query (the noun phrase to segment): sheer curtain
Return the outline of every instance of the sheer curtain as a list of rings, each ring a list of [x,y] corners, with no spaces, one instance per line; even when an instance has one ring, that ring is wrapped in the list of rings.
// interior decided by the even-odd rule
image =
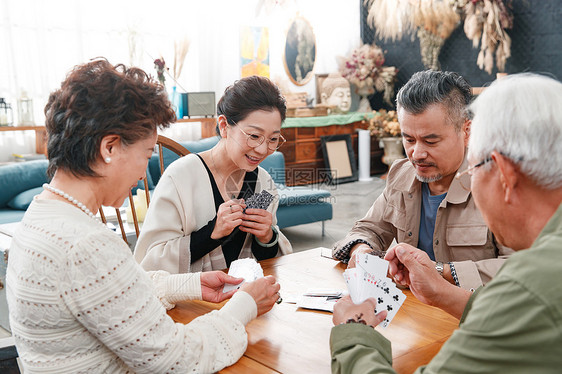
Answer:
[[[288,80],[283,63],[285,35],[291,20],[297,15],[307,18],[313,27],[317,41],[315,73],[322,74],[337,70],[336,56],[345,56],[360,43],[359,8],[355,1],[329,0],[98,0],[0,0],[0,97],[6,98],[17,115],[17,100],[24,89],[33,100],[35,122],[41,126],[44,122],[43,110],[50,92],[57,88],[73,66],[99,56],[106,57],[110,62],[137,66],[155,76],[153,60],[164,56],[168,67],[173,68],[174,42],[188,36],[191,43],[179,78],[176,84],[180,92],[214,91],[218,101],[225,89],[240,77],[239,26],[263,26],[269,28],[270,42],[270,77],[295,92],[305,91],[313,98],[315,93],[314,79],[304,86],[295,86]],[[35,146],[34,131],[21,132],[0,132],[0,162],[10,160],[12,153],[33,153]],[[195,123],[173,125],[165,134],[179,141],[200,137],[200,127]],[[166,85],[169,90],[174,84],[172,78],[167,76]]]
[[[73,66],[102,55],[112,63],[121,63],[141,67],[150,74],[155,75],[153,62],[155,58],[164,57],[171,73],[174,59],[174,42],[186,36],[192,41],[177,85],[185,90],[200,91],[199,70],[199,24],[205,21],[201,16],[201,7],[195,2],[134,0],[130,1],[98,0],[94,2],[83,0],[0,0],[0,96],[12,105],[15,125],[17,122],[17,100],[24,89],[33,100],[35,124],[44,125],[43,109],[50,92],[57,88]],[[0,132],[0,161],[10,161],[12,153],[33,153],[35,149],[35,133],[31,131]],[[200,130],[196,124],[182,124],[180,129],[169,129],[167,135],[183,140],[200,136]],[[174,84],[172,77],[167,75],[166,84],[169,90]]]

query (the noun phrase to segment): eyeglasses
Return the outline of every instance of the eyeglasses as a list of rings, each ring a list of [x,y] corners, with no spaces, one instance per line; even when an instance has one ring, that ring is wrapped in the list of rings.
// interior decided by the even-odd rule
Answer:
[[[472,176],[475,169],[491,161],[493,157],[489,156],[485,158],[485,159],[461,172],[458,172],[455,177],[455,179],[459,180],[460,183],[463,188],[468,191],[471,191],[471,179],[469,178],[461,178],[465,175],[467,175]]]
[[[252,148],[256,148],[260,146],[266,139],[265,135],[257,134],[249,134],[244,131],[236,122],[232,121],[237,126],[233,126],[239,129],[247,138],[246,144]],[[275,151],[279,149],[286,141],[286,140],[283,136],[279,134],[279,136],[271,138],[267,140],[267,148],[271,151]]]

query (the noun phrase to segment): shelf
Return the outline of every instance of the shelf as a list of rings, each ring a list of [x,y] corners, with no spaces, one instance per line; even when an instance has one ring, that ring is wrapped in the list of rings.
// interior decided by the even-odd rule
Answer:
[[[28,131],[35,131],[36,135],[36,153],[41,154],[47,154],[46,143],[47,138],[46,134],[46,130],[45,126],[0,126],[0,132]]]

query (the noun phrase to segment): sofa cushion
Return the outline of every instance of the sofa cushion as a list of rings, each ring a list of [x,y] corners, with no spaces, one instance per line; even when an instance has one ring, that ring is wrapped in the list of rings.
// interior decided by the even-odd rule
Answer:
[[[48,160],[36,160],[0,166],[0,208],[6,207],[8,202],[20,193],[37,187],[41,187],[43,183],[48,182],[46,171],[48,164]]]
[[[289,187],[285,186],[277,185],[277,190],[279,197],[279,206],[307,205],[320,203],[331,196],[330,192],[326,190],[312,188],[308,187],[300,186]]]
[[[314,204],[315,205],[298,205],[289,207],[287,206],[280,206],[276,215],[279,228],[282,228],[305,224],[333,219],[333,211],[332,204],[325,202]]]
[[[13,209],[20,210],[27,210],[31,202],[35,196],[39,194],[43,191],[43,187],[37,187],[22,192],[17,195],[7,203],[7,206]]]

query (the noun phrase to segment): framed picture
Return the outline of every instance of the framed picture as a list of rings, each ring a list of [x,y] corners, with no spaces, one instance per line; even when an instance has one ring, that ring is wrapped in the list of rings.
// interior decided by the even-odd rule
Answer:
[[[331,177],[331,182],[335,184],[356,181],[358,180],[358,172],[350,134],[340,134],[342,135],[321,136],[321,143],[326,169],[328,169]]]
[[[291,23],[287,32],[283,59],[286,72],[292,83],[298,86],[302,86],[312,79],[316,56],[316,41],[312,27],[308,21],[303,17],[297,16]]]

